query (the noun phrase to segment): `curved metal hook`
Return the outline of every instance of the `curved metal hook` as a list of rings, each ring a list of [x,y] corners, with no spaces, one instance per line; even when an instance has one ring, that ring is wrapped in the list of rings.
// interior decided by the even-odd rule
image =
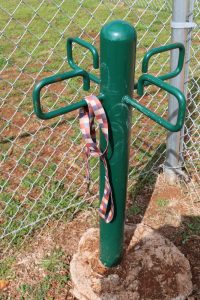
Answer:
[[[183,67],[185,53],[185,49],[183,44],[179,43],[174,43],[168,45],[157,47],[159,48],[154,48],[148,51],[145,55],[142,62],[142,73],[147,73],[148,71],[148,65],[150,58],[154,55],[159,53],[164,52],[175,49],[179,49],[179,54],[177,66],[175,70],[164,75],[158,76],[158,78],[162,80],[166,80],[174,77],[178,75],[181,71]]]
[[[68,105],[50,112],[45,113],[42,111],[41,104],[40,94],[43,87],[51,84],[71,78],[79,76],[83,77],[83,89],[87,91],[88,90],[90,89],[90,79],[88,73],[83,70],[77,69],[72,71],[54,75],[43,79],[38,83],[35,86],[33,92],[33,101],[34,111],[38,118],[43,119],[50,119],[61,115],[72,111],[85,105],[86,105],[86,101],[81,101],[77,103]]]
[[[99,67],[99,57],[97,49],[94,46],[87,42],[77,37],[75,38],[68,38],[67,41],[67,57],[69,65],[75,70],[78,69],[80,70],[81,68],[74,62],[73,57],[72,48],[72,44],[73,42],[78,44],[83,47],[87,49],[92,53],[93,61],[93,65],[94,69],[98,69]],[[91,80],[99,84],[100,83],[100,79],[94,75],[90,73],[88,73]]]
[[[155,85],[168,92],[173,95],[177,99],[179,106],[177,120],[176,124],[174,125],[150,110],[135,100],[127,96],[124,97],[124,101],[128,104],[129,104],[144,114],[151,119],[165,128],[170,131],[175,132],[179,131],[182,127],[184,123],[186,107],[186,100],[184,94],[178,89],[165,82],[164,82],[160,79],[153,76],[149,74],[144,74],[139,78],[138,83],[138,96],[142,96],[144,92],[145,81]]]

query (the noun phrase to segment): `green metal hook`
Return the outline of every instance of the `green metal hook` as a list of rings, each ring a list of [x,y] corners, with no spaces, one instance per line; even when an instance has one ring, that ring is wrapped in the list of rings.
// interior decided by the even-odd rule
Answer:
[[[170,72],[166,74],[156,77],[164,81],[175,77],[182,71],[184,61],[185,53],[185,48],[183,44],[179,43],[174,43],[168,45],[157,47],[159,48],[154,48],[148,51],[145,55],[142,62],[142,73],[146,73],[148,72],[149,62],[150,59],[153,55],[168,51],[170,50],[179,49],[179,54],[178,61],[176,69],[171,72]],[[137,81],[134,85],[134,89],[137,89],[138,85]],[[144,84],[145,86],[150,85],[150,82],[145,82]]]
[[[164,45],[166,46],[161,46],[157,48],[154,48],[148,51],[145,55],[142,62],[142,73],[147,73],[148,71],[148,64],[150,59],[153,55],[171,50],[178,49],[179,49],[179,56],[177,66],[175,70],[164,75],[158,76],[159,79],[163,80],[167,80],[172,78],[178,75],[181,71],[183,67],[185,53],[185,49],[183,44],[179,43],[173,43],[175,44]]]
[[[145,82],[148,82],[157,86],[173,95],[177,99],[178,103],[179,106],[178,111],[177,121],[175,125],[172,124],[166,120],[150,110],[138,102],[134,99],[133,99],[128,96],[126,96],[123,98],[126,103],[132,106],[144,114],[151,119],[165,128],[170,131],[175,132],[179,131],[182,127],[184,123],[185,114],[186,106],[186,100],[184,94],[178,89],[165,82],[160,79],[149,74],[144,74],[139,78],[138,83],[138,95],[141,96],[143,95],[144,91]]]
[[[69,65],[75,70],[78,69],[80,70],[81,68],[74,62],[73,58],[72,43],[76,43],[83,47],[87,49],[92,53],[93,61],[93,65],[94,69],[98,69],[99,67],[99,57],[97,49],[94,46],[87,42],[77,37],[75,38],[68,38],[67,41],[67,57]],[[98,84],[100,83],[100,79],[93,74],[92,74],[88,72],[90,79],[91,80]]]
[[[40,94],[43,87],[51,84],[71,78],[79,76],[83,77],[83,89],[87,91],[88,90],[90,89],[90,79],[88,74],[85,70],[77,69],[72,71],[54,75],[43,79],[38,83],[35,86],[33,92],[33,101],[34,111],[37,116],[41,119],[50,119],[61,115],[70,112],[83,106],[87,105],[85,101],[83,100],[77,103],[68,105],[50,112],[45,113],[42,111],[41,104]]]

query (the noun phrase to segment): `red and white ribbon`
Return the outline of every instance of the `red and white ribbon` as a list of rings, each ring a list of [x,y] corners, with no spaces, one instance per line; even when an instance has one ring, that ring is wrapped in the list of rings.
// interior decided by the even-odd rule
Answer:
[[[112,221],[114,214],[114,206],[111,187],[109,179],[108,169],[106,160],[106,156],[108,148],[108,124],[105,112],[103,108],[101,103],[97,97],[93,95],[84,97],[86,102],[87,102],[87,106],[80,109],[79,113],[80,127],[81,131],[86,142],[85,148],[87,159],[87,178],[90,182],[89,165],[88,161],[90,156],[100,157],[104,165],[105,171],[105,183],[103,196],[100,203],[99,214],[101,218],[105,220],[106,224]],[[96,135],[94,123],[94,117],[95,117],[104,136],[107,143],[106,148],[102,153],[96,142]]]

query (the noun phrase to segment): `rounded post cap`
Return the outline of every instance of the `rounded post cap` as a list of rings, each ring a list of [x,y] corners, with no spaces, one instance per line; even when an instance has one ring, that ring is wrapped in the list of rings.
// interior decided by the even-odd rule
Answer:
[[[125,21],[121,20],[115,20],[104,25],[101,31],[101,37],[102,37],[107,40],[114,41],[128,41],[128,40],[132,41],[132,40],[137,38],[136,32],[134,27],[132,25]]]

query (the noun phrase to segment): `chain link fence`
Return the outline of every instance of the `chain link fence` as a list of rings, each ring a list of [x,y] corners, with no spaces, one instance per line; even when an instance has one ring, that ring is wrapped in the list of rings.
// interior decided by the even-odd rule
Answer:
[[[0,128],[1,137],[0,142],[1,147],[0,160],[0,185],[1,189],[0,212],[0,232],[2,249],[6,250],[11,246],[19,246],[35,231],[41,229],[53,218],[57,220],[68,220],[78,211],[98,205],[98,161],[92,157],[91,162],[92,183],[90,191],[86,190],[83,144],[78,122],[78,112],[73,112],[67,115],[48,121],[39,121],[33,113],[32,98],[33,85],[41,78],[69,70],[66,60],[66,40],[68,36],[82,38],[93,44],[99,49],[99,33],[101,28],[106,22],[116,19],[126,20],[136,27],[138,37],[136,79],[141,75],[141,62],[145,52],[150,48],[169,43],[171,38],[171,30],[170,25],[172,10],[172,1],[158,0],[146,1],[138,0],[124,1],[90,0],[74,1],[54,0],[48,1],[28,0],[6,1],[0,0],[0,26],[1,30],[0,53],[0,65],[1,69],[0,82],[1,111]],[[165,157],[166,131],[133,109],[132,132],[130,155],[129,191],[131,197],[138,185],[144,185],[146,178],[151,178],[152,174],[162,167]],[[195,180],[199,181],[199,97],[200,82],[199,80],[200,62],[199,46],[200,30],[197,26],[192,35],[188,89],[188,107],[184,140],[184,165],[188,172]],[[43,107],[46,111],[54,109],[79,100],[83,97],[81,82],[77,79],[73,79],[66,82],[57,83],[52,87],[45,89],[42,99]],[[154,87],[148,87],[145,96],[137,100],[165,117],[167,108],[167,95]],[[169,71],[170,61],[169,53],[164,53],[151,59],[150,72],[156,75]],[[92,62],[89,52],[78,46],[74,48],[76,61],[85,69],[92,70]],[[198,23],[200,16],[199,0],[195,0],[194,21]],[[90,92],[98,94],[97,86],[93,84]]]
[[[189,73],[188,80],[189,81],[185,82],[186,87],[187,99],[188,103],[187,108],[187,113],[185,125],[185,130],[183,146],[184,160],[185,166],[186,168],[197,184],[194,190],[195,194],[199,194],[200,170],[200,131],[200,29],[199,25],[200,15],[200,5],[199,1],[195,1],[193,13],[189,13],[189,20],[196,22],[196,26],[193,30],[188,32],[188,40],[190,55],[187,62],[185,62],[189,64]]]

